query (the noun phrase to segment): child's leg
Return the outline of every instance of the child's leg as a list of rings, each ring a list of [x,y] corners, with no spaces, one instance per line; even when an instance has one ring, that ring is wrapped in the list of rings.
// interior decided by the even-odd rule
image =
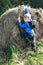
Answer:
[[[33,50],[35,51],[36,49],[36,37],[35,33],[32,35],[31,36],[33,37],[31,45]]]

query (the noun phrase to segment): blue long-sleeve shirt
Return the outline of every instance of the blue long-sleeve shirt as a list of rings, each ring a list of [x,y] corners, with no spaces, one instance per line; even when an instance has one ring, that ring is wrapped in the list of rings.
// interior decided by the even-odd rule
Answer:
[[[34,31],[30,26],[28,22],[21,23],[23,22],[18,22],[19,26],[24,29],[26,33],[31,34],[29,35],[33,34],[33,30]],[[32,22],[31,20],[30,22]]]

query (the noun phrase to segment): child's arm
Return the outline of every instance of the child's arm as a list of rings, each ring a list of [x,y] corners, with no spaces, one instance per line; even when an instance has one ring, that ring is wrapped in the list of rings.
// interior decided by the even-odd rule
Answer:
[[[20,15],[21,11],[22,10],[18,9],[18,22],[21,22]]]
[[[17,21],[18,19],[18,22],[21,22],[20,15],[19,13],[18,17]]]
[[[18,25],[22,28],[26,27],[25,26],[25,24],[21,23],[20,14],[18,17]]]

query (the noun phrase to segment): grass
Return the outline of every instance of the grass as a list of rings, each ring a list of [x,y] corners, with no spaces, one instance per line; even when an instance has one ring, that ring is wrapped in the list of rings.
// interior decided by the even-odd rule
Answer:
[[[43,65],[43,40],[41,40],[41,41],[37,43],[37,52],[35,53],[28,53],[27,58],[28,59],[25,63],[25,65]]]
[[[17,55],[18,50],[17,49],[14,45],[10,44],[8,47],[7,52],[6,52],[4,56],[3,54],[5,53],[0,53],[1,58],[3,58],[3,57],[7,60],[4,62],[0,62],[0,65],[16,65],[17,64],[18,54]]]
[[[17,48],[12,44],[9,45],[7,51],[7,53],[5,54],[1,54],[0,52],[0,57],[5,58],[7,60],[4,62],[0,62],[0,65],[43,65],[43,40],[41,40],[41,41],[37,43],[37,52],[34,53],[33,51],[29,51],[24,53],[23,55],[25,56],[25,59],[22,60],[22,62],[18,61],[19,57],[20,59],[20,54]],[[22,56],[21,55],[21,57],[22,57]]]

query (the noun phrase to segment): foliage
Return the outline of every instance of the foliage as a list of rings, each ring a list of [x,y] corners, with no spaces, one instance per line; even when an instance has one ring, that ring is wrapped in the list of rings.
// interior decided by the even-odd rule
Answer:
[[[31,7],[36,7],[37,8],[42,7],[43,9],[43,0],[0,0],[0,15],[8,9],[14,7],[18,5],[24,4],[29,5],[31,5]]]
[[[36,53],[32,53],[32,52],[27,54],[27,59],[28,59],[25,63],[25,65],[43,65],[43,40],[41,40],[41,41],[37,43],[37,52]]]
[[[17,49],[14,45],[10,44],[9,44],[7,49],[5,53],[0,53],[0,57],[3,59],[4,56],[4,59],[7,59],[3,62],[4,61],[0,62],[0,65],[16,65],[17,63],[16,62],[18,58],[17,52],[19,51]]]
[[[0,65],[43,65],[43,40],[41,40],[40,42],[37,43],[37,52],[29,51],[29,52],[27,52],[25,51],[22,56],[20,54],[17,48],[13,44],[11,44],[8,46],[8,51],[7,54],[3,55],[3,54],[0,54],[0,56],[1,56],[7,59],[6,60],[7,62],[4,62],[4,63],[0,62]],[[20,61],[18,62],[18,59],[20,59],[20,57],[23,57],[24,55],[25,59],[24,60],[22,59],[22,62],[21,62]],[[25,60],[25,61],[24,60]]]

